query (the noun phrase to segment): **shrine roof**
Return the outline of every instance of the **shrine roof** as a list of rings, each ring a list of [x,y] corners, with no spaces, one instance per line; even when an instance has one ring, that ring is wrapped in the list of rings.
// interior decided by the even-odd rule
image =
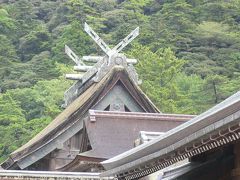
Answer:
[[[171,114],[153,113],[131,112],[104,111],[95,110],[89,110],[89,117],[85,120],[86,132],[90,142],[92,149],[88,151],[79,154],[76,159],[81,160],[83,157],[92,159],[92,161],[97,161],[94,159],[100,159],[105,160],[113,157],[127,150],[134,148],[134,142],[139,136],[139,131],[152,131],[165,132],[191,119],[196,116],[191,115]],[[69,169],[69,167],[73,168],[76,164],[76,160],[75,160],[63,169]]]
[[[146,112],[160,112],[157,108],[135,83],[130,78],[127,71],[123,68],[119,66],[115,66],[112,70],[103,77],[101,81],[94,83],[89,87],[73,102],[61,113],[44,129],[33,138],[27,143],[12,153],[8,159],[2,165],[3,169],[9,168],[19,161],[23,160],[31,154],[38,151],[45,155],[51,150],[42,151],[42,148],[51,143],[55,144],[51,148],[53,150],[62,143],[56,139],[65,133],[69,133],[70,138],[75,132],[73,131],[68,131],[76,124],[88,111],[92,107],[102,98],[106,95],[111,88],[120,80],[132,96]],[[35,161],[43,157],[39,155],[33,160]]]
[[[167,132],[161,136],[149,142],[136,147],[102,163],[107,171],[101,174],[104,176],[114,175],[120,177],[127,177],[128,179],[132,179],[142,177],[164,168],[185,158],[188,158],[196,155],[232,142],[240,138],[239,134],[240,130],[240,92],[236,93],[219,104],[198,116]]]
[[[191,119],[196,116],[188,115],[167,114],[157,113],[150,113],[130,112],[102,111],[90,110],[89,115],[89,119],[85,120],[85,123],[88,136],[92,149],[89,154],[82,153],[86,155],[96,156],[99,158],[103,158],[108,159],[133,148],[135,140],[139,137],[139,131],[148,131],[165,132]]]

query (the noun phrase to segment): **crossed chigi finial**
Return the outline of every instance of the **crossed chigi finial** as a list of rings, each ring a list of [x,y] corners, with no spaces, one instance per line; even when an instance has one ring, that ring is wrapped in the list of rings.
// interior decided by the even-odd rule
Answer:
[[[135,38],[139,35],[139,26],[134,30],[112,49],[97,35],[87,23],[84,24],[84,29],[88,34],[98,45],[102,49],[106,56],[84,56],[80,58],[65,44],[65,52],[75,63],[74,70],[81,73],[71,74],[66,74],[66,79],[77,80],[64,94],[64,102],[63,107],[66,107],[78,97],[87,87],[92,82],[98,82],[115,66],[122,66],[128,72],[129,78],[131,78],[134,83],[139,84],[142,82],[138,78],[136,71],[133,65],[137,63],[137,59],[129,59],[125,56],[119,52],[131,42]]]
[[[131,66],[137,63],[137,59],[127,59],[124,55],[119,53],[124,47],[125,47],[134,39],[139,35],[139,27],[138,27],[134,30],[120,42],[113,48],[111,49],[94,31],[86,22],[84,25],[84,29],[87,33],[98,45],[106,55],[104,56],[84,56],[80,59],[66,44],[65,47],[65,52],[75,63],[74,70],[80,72],[85,72],[84,74],[80,73],[74,74],[66,74],[66,78],[68,79],[75,80],[79,80],[83,83],[87,81],[91,76],[92,78],[94,74],[100,74],[101,69],[104,69],[105,69],[105,72],[107,67],[103,68],[103,66],[123,65],[124,63]],[[94,65],[86,65],[85,61],[86,62],[91,63],[97,63]],[[94,80],[98,79],[100,78],[94,78],[96,79]]]

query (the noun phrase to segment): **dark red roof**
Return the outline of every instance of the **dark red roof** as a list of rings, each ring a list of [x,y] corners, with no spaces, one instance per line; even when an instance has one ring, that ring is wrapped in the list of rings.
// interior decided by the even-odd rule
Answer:
[[[125,112],[117,112],[103,111],[89,110],[89,118],[85,122],[87,132],[88,136],[92,149],[92,150],[82,153],[79,155],[88,157],[109,159],[110,158],[126,151],[134,147],[134,142],[139,136],[139,132],[142,131],[165,132],[193,118],[195,116],[189,115],[161,114],[159,113],[147,113]]]

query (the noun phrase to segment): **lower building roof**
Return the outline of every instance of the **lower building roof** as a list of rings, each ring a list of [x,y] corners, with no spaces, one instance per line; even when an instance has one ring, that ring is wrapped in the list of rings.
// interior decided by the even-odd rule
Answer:
[[[165,132],[191,119],[196,116],[188,115],[167,114],[157,113],[151,113],[129,112],[107,111],[90,110],[88,118],[85,121],[86,132],[92,149],[88,151],[80,153],[74,161],[68,165],[67,165],[65,169],[70,169],[67,167],[73,167],[77,164],[76,161],[80,162],[84,157],[89,159],[93,162],[99,159],[104,160],[111,158],[128,150],[134,148],[134,142],[139,136],[139,131],[154,131]]]
[[[44,171],[29,171],[11,170],[0,170],[0,179],[17,180],[27,179],[36,180],[43,179],[48,180],[56,179],[73,180],[77,179],[76,180],[82,179],[80,180],[90,180],[88,179],[95,180],[112,180],[115,178],[109,177],[105,178],[101,178],[99,177],[99,173],[93,173],[75,172],[70,172]]]
[[[80,155],[82,155],[95,157],[108,159],[113,157],[126,151],[134,148],[134,142],[138,137],[140,131],[145,131],[166,132],[193,118],[196,116],[188,115],[165,114],[159,113],[148,113],[132,112],[102,111],[90,110],[89,115],[89,119],[85,120],[86,129],[90,143],[92,148],[89,152],[85,152]]]
[[[187,122],[169,131],[163,135],[147,143],[141,145],[135,148],[108,160],[107,160],[102,163],[107,171],[101,174],[104,176],[114,175],[120,177],[118,178],[126,177],[126,179],[132,179],[142,177],[164,168],[176,162],[186,158],[191,157],[209,150],[232,142],[240,138],[240,91],[224,101],[198,116]]]

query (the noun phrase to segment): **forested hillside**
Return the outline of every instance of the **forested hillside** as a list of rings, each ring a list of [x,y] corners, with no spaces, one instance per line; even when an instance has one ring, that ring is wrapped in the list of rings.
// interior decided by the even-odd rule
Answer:
[[[115,45],[132,30],[138,26],[140,27],[140,36],[128,47],[124,51],[128,56],[137,58],[139,62],[136,68],[143,82],[142,88],[145,92],[159,108],[162,112],[171,113],[179,113],[198,114],[224,99],[240,89],[240,0],[234,0],[0,0],[0,138],[0,161],[4,160],[8,154],[27,141],[49,123],[56,115],[62,111],[63,93],[73,83],[64,79],[64,73],[71,71],[72,62],[64,53],[64,44],[68,45],[80,56],[92,54],[102,54],[101,50],[96,46],[83,30],[83,25],[86,21],[109,44]]]

